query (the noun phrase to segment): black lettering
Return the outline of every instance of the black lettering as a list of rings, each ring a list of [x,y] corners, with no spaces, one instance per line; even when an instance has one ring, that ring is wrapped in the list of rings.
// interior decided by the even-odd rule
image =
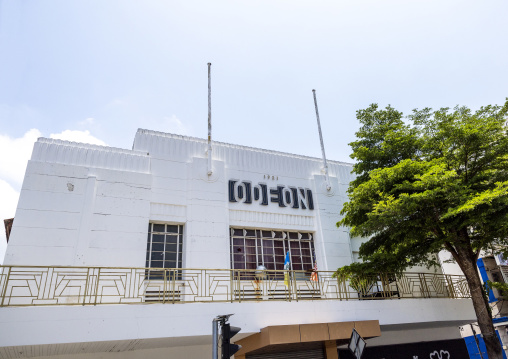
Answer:
[[[271,202],[278,203],[279,207],[286,207],[283,200],[283,192],[284,186],[277,186],[276,188],[272,188],[270,189],[271,199],[270,197]]]
[[[260,189],[261,187],[262,196],[262,200],[261,205],[268,205],[268,200],[267,185],[265,184],[259,184]]]
[[[314,207],[312,191],[307,188],[288,187],[281,185],[276,185],[278,187],[268,188],[267,184],[260,183],[254,187],[250,181],[244,181],[240,182],[237,180],[229,180],[228,185],[228,194],[229,202],[243,202],[250,204],[254,201],[259,201],[259,205],[268,205],[270,202],[277,203],[279,207],[284,207],[299,208],[313,210]]]
[[[235,183],[238,181],[233,180],[229,180],[228,188],[229,196],[229,202],[237,202],[235,198],[234,191],[235,187]]]
[[[314,209],[313,200],[312,191],[309,189],[307,189],[307,198],[308,206],[309,210],[313,210]]]
[[[246,190],[245,199],[245,203],[249,203],[248,204],[252,203],[252,198],[251,183],[249,182],[242,182],[245,186],[245,192]]]
[[[254,189],[254,200],[257,200],[255,201],[259,200],[260,193],[259,192],[259,187],[255,186]]]
[[[298,192],[296,187],[290,187],[291,193],[292,191],[293,199],[293,203],[292,208],[299,208]]]
[[[305,203],[303,199],[299,198],[296,200],[301,203],[300,204],[302,208],[303,209],[307,209],[306,203]],[[305,189],[301,188],[299,188],[300,192],[302,197],[304,198],[306,197],[305,194]]]
[[[284,192],[286,203],[291,204],[291,192],[288,190],[287,190]]]

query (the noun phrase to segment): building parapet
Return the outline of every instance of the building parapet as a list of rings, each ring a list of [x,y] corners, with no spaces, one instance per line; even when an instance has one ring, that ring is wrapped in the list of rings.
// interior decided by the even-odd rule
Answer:
[[[291,301],[326,300],[385,300],[419,298],[471,298],[465,276],[425,273],[380,274],[354,281],[349,281],[332,276],[334,272],[314,271],[241,270],[182,268],[169,269],[137,268],[48,266],[0,266],[0,306],[77,305],[126,304],[221,302]]]
[[[61,140],[44,138],[39,138],[34,147],[31,158],[32,161],[46,162],[105,169],[120,170],[129,172],[150,173],[150,156],[145,152],[96,145],[79,143]]]
[[[226,162],[229,168],[235,168],[244,169],[247,165],[251,171],[271,174],[275,173],[299,177],[310,174],[322,175],[322,160],[318,158],[270,150],[226,143],[213,141],[213,160]],[[166,159],[170,154],[172,159],[185,162],[194,157],[204,158],[207,150],[207,140],[199,138],[166,133],[144,129],[138,129],[134,140],[133,149],[144,152],[148,152],[152,158],[159,158]],[[328,160],[331,176],[337,177],[339,183],[348,184],[355,176],[351,174],[352,164],[338,161]]]

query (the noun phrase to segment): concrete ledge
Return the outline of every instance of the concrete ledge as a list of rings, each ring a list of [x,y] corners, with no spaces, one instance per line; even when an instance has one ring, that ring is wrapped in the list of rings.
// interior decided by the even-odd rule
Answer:
[[[242,337],[259,332],[263,328],[267,326],[372,320],[378,320],[380,325],[403,325],[407,329],[424,325],[428,327],[464,324],[476,320],[470,299],[409,299],[403,300],[357,301],[312,301],[288,302],[167,304],[137,304],[88,306],[0,307],[0,347],[53,344],[134,341],[140,345],[146,340],[165,338],[182,338],[191,345],[196,338],[201,345],[209,335],[211,340],[212,319],[219,314],[236,313],[230,320],[231,324],[242,328]],[[182,345],[181,340],[164,341],[164,345]]]

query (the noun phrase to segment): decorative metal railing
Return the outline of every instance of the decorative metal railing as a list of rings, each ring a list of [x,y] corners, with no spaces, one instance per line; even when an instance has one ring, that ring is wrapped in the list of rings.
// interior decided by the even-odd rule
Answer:
[[[0,306],[69,305],[85,305],[139,303],[237,302],[274,300],[285,301],[322,300],[376,300],[418,298],[470,298],[469,289],[463,276],[421,273],[404,273],[400,275],[384,274],[366,278],[357,278],[350,281],[332,277],[333,272],[275,271],[212,269],[159,269],[137,268],[85,267],[0,266]]]

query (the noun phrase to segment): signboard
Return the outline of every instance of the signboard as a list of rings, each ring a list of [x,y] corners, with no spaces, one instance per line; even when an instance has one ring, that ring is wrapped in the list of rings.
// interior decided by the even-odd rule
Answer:
[[[288,207],[296,209],[310,210],[314,210],[313,196],[312,191],[307,188],[296,187],[292,186],[278,185],[270,187],[265,183],[254,184],[248,181],[229,180],[228,187],[228,192],[229,202],[236,202],[250,204],[257,202],[261,205],[269,205],[269,203],[274,203],[281,207]]]
[[[361,359],[363,353],[366,346],[366,342],[365,341],[358,333],[354,328],[353,330],[348,347],[351,352],[355,357],[357,359]]]
[[[467,350],[465,340],[461,338],[455,339],[437,341],[398,344],[379,346],[370,346],[366,347],[363,353],[362,359],[461,359],[470,357]],[[356,357],[352,354],[348,348],[339,349],[339,359],[356,359]],[[471,337],[472,341],[472,345],[476,348],[474,341]]]

